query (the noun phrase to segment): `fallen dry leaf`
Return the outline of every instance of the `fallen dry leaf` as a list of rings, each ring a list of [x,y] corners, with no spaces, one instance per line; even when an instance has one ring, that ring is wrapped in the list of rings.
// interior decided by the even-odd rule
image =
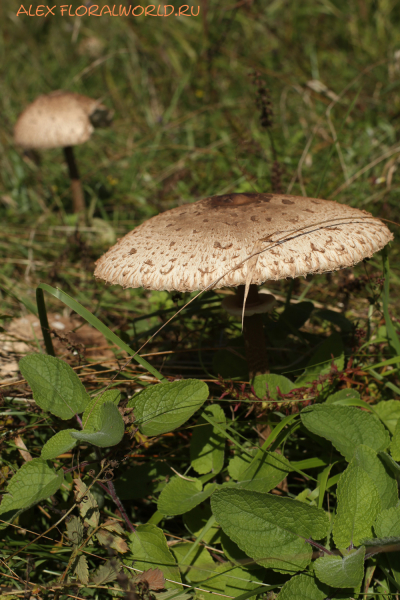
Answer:
[[[136,582],[146,582],[148,585],[150,590],[157,591],[165,588],[165,579],[161,570],[157,568],[150,568],[144,572],[135,579]]]
[[[18,434],[14,439],[14,444],[15,442],[16,446],[24,461],[27,462],[32,460],[32,457],[27,448],[21,437]]]
[[[124,540],[120,536],[114,535],[107,531],[101,529],[97,531],[96,536],[99,543],[107,548],[111,548],[115,550],[120,553],[124,553],[129,550],[128,546]]]

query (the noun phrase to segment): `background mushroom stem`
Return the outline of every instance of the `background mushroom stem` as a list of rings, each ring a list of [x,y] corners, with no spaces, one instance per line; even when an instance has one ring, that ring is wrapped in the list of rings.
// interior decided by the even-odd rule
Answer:
[[[71,186],[73,205],[73,213],[80,213],[84,211],[85,207],[84,196],[80,178],[78,168],[76,163],[72,145],[63,148],[66,161],[68,166],[69,174],[71,181]]]
[[[268,373],[268,366],[267,353],[264,333],[263,318],[262,314],[255,314],[251,316],[244,316],[243,323],[243,334],[245,345],[245,352],[249,370],[250,382],[258,375]],[[246,301],[249,305],[256,304],[259,300],[258,286],[254,284],[250,284],[249,290]],[[237,287],[237,297],[241,305],[243,304],[245,287],[243,284]]]

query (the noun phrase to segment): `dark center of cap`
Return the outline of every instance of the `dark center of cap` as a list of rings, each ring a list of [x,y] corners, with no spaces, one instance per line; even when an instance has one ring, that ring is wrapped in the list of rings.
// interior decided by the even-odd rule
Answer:
[[[231,194],[227,195],[213,196],[210,203],[211,207],[229,207],[263,203],[264,202],[268,202],[272,199],[272,194],[265,194],[253,193],[243,194],[237,193],[239,194]]]

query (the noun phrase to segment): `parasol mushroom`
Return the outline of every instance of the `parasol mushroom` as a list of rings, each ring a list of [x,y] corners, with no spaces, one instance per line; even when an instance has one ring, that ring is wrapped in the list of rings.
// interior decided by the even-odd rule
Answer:
[[[249,193],[214,196],[161,213],[136,228],[121,239],[96,262],[95,276],[111,284],[159,290],[196,291],[224,286],[237,287],[236,301],[225,301],[228,309],[241,313],[244,299],[248,292],[243,321],[246,354],[251,380],[256,375],[268,372],[268,366],[261,313],[270,310],[274,299],[259,293],[257,286],[266,281],[336,270],[354,265],[383,248],[393,237],[387,227],[370,213],[331,201],[286,195]]]
[[[73,146],[87,141],[90,137],[95,126],[107,125],[111,120],[111,112],[98,101],[76,93],[58,90],[49,94],[40,96],[21,113],[14,128],[14,142],[25,149],[45,149],[62,147],[68,167],[71,184],[74,214],[81,212],[85,209],[84,196],[78,170],[73,151]]]

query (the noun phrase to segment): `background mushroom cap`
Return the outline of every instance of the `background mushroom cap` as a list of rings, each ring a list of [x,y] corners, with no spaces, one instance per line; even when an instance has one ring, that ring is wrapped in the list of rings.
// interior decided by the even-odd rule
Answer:
[[[58,90],[49,94],[40,96],[23,111],[19,117],[14,129],[14,140],[16,144],[25,148],[31,148],[44,149],[71,146],[85,142],[90,138],[93,128],[91,121],[91,115],[99,111],[108,111],[105,107],[95,100],[76,93]]]
[[[256,285],[266,281],[336,270],[353,265],[383,248],[393,237],[388,228],[370,213],[331,201],[278,194],[231,194],[211,197],[161,213],[142,224],[122,238],[96,262],[95,276],[113,284],[119,284],[125,287],[141,287],[158,290],[194,291],[208,287],[235,286],[246,284],[246,279]]]

